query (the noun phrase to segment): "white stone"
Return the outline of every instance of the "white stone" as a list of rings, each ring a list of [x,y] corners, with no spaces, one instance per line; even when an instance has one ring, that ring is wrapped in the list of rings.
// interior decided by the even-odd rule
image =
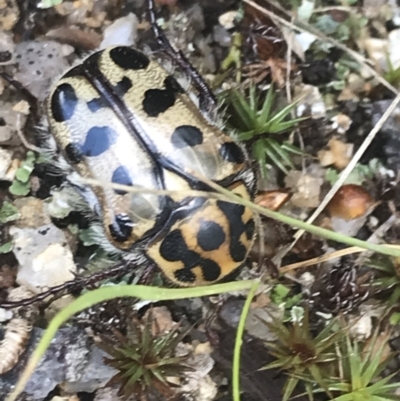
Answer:
[[[40,293],[44,289],[58,285],[74,278],[74,272],[76,272],[76,267],[73,260],[73,256],[67,244],[67,240],[63,232],[52,224],[49,224],[38,228],[26,228],[10,227],[10,233],[13,237],[14,253],[19,263],[19,269],[16,281],[19,285],[23,285],[35,293]]]
[[[218,20],[220,25],[229,30],[230,29],[234,28],[235,24],[235,19],[237,18],[238,12],[235,10],[231,10],[233,11],[228,11],[223,14],[219,16]]]
[[[12,158],[12,154],[13,153],[8,150],[1,148],[0,149],[0,179],[5,179],[6,174],[11,164]]]
[[[316,36],[308,32],[302,32],[298,34],[295,37],[297,41],[300,45],[304,53],[309,49],[311,45],[317,38]]]
[[[135,14],[131,13],[126,16],[118,19],[105,29],[104,34],[104,38],[100,45],[100,48],[103,49],[110,46],[119,45],[132,46],[136,44],[137,38],[137,29],[139,21]]]
[[[1,308],[0,309],[0,323],[7,321],[11,319],[13,315],[12,311]]]
[[[371,316],[367,315],[360,316],[351,316],[349,324],[350,335],[355,338],[359,340],[364,340],[370,337],[372,332],[372,321]]]
[[[350,237],[355,236],[360,229],[365,223],[368,217],[364,215],[358,218],[350,220],[346,220],[335,216],[331,218],[331,226],[332,230],[336,232]]]
[[[314,119],[324,118],[326,115],[326,110],[325,103],[319,90],[317,87],[310,85],[301,85],[296,91],[296,99],[299,99],[299,102],[297,106],[296,111],[297,116],[302,116],[304,112],[311,111],[311,117]]]
[[[394,70],[400,67],[400,54],[399,49],[400,33],[400,29],[396,29],[391,31],[388,36],[389,42],[388,47],[388,51],[391,63]]]

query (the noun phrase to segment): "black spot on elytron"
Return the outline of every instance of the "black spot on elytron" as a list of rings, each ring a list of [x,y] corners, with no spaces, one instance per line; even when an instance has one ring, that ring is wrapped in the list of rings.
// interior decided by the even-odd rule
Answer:
[[[245,230],[246,236],[249,241],[253,238],[255,230],[255,223],[253,219],[250,219],[245,225]]]
[[[130,186],[132,185],[132,181],[130,176],[129,171],[125,166],[120,166],[114,170],[111,181],[113,183]],[[119,195],[124,195],[128,192],[121,190],[114,190],[115,193]]]
[[[138,70],[147,68],[150,62],[149,58],[141,52],[137,51],[130,47],[120,46],[112,49],[109,54],[112,60],[120,67],[126,70]]]
[[[218,264],[213,261],[214,260],[207,259],[203,259],[200,264],[201,268],[202,268],[203,278],[205,281],[209,281],[209,282],[217,280],[220,276],[221,274],[221,270]]]
[[[221,270],[217,263],[209,259],[201,259],[199,262],[199,267],[201,267],[203,280],[210,282],[218,280],[221,274]],[[186,283],[193,283],[196,279],[196,277],[192,270],[185,267],[185,268],[177,270],[173,273],[175,277],[178,281]]]
[[[70,142],[64,149],[65,154],[67,158],[72,164],[76,164],[81,162],[83,160],[84,156],[82,152],[81,147],[78,143],[74,142]]]
[[[133,86],[132,82],[129,78],[125,76],[114,86],[114,89],[117,95],[121,97],[125,95],[132,87]]]
[[[56,122],[62,122],[67,121],[73,116],[76,107],[78,103],[78,99],[74,89],[71,85],[67,83],[63,83],[57,87],[52,95],[51,100],[51,109],[52,115]]]
[[[238,145],[234,142],[225,142],[221,147],[219,151],[223,159],[230,162],[234,163],[241,164],[245,161],[243,152]]]
[[[175,148],[181,149],[187,147],[192,147],[203,143],[203,134],[199,128],[189,125],[183,125],[177,127],[173,133],[171,137],[171,141]]]
[[[199,246],[205,251],[210,251],[217,250],[224,242],[226,237],[222,227],[214,221],[206,220],[202,220],[200,226],[199,230],[197,234],[197,241]]]
[[[171,262],[183,260],[188,249],[185,241],[180,230],[176,229],[168,233],[168,234],[164,239],[160,247],[160,253],[162,257],[166,260]]]
[[[232,259],[236,262],[241,262],[245,259],[247,251],[246,247],[243,244],[240,239],[241,235],[245,232],[246,227],[242,220],[242,216],[245,209],[243,205],[234,204],[222,201],[217,201],[217,205],[224,214],[227,219],[229,224],[230,240],[230,252]]]
[[[87,101],[87,105],[90,111],[94,113],[95,112],[102,108],[108,107],[107,103],[103,97],[98,97],[100,98],[95,98],[88,102]]]
[[[179,83],[173,76],[170,75],[166,77],[164,81],[164,85],[167,90],[170,90],[176,93],[184,93],[184,91],[182,87]]]
[[[156,117],[167,110],[175,104],[175,94],[172,90],[162,89],[148,89],[145,93],[142,105],[144,110],[148,116],[152,117]]]
[[[96,126],[91,128],[88,132],[85,141],[84,145],[82,147],[82,153],[86,156],[90,157],[94,156],[98,156],[106,151],[116,142],[117,138],[117,134],[111,127],[105,126],[100,127]]]
[[[218,265],[211,260],[202,258],[198,253],[188,248],[180,230],[177,229],[170,232],[164,239],[160,247],[160,255],[165,259],[172,262],[181,261],[185,267],[174,272],[175,278],[182,282],[195,282],[196,277],[192,271],[195,267],[200,267],[202,271],[202,277],[208,281],[215,281],[220,277],[221,271]]]
[[[129,239],[131,235],[133,227],[133,223],[131,219],[125,214],[116,215],[113,223],[109,225],[109,230],[112,237],[115,241],[120,242],[124,242]]]
[[[196,277],[192,271],[192,270],[184,268],[182,269],[176,270],[174,273],[175,278],[180,282],[189,283],[193,283],[196,279]]]

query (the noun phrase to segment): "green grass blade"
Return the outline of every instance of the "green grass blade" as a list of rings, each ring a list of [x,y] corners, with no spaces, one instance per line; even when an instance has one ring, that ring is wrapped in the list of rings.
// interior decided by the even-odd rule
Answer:
[[[254,122],[256,119],[256,111],[250,107],[241,93],[237,91],[233,91],[233,97],[231,103],[239,117],[242,123],[246,128],[249,131],[254,129]]]
[[[291,144],[286,141],[283,141],[281,145],[282,149],[288,152],[298,155],[305,155],[305,154],[302,150],[295,146]]]
[[[299,381],[299,379],[292,377],[291,377],[287,379],[287,380],[284,387],[284,391],[282,401],[288,401],[293,392]]]
[[[261,110],[260,109],[259,119],[258,117],[259,126],[261,127],[265,125],[270,117],[272,108],[272,103],[274,99],[274,89],[272,83],[268,91]]]
[[[232,387],[233,401],[240,401],[240,354],[242,342],[243,335],[244,333],[246,320],[251,306],[251,303],[258,287],[258,282],[253,281],[252,285],[249,292],[242,310],[236,334],[234,353],[233,357],[232,376]]]
[[[265,152],[268,158],[279,168],[286,174],[288,174],[288,170],[287,169],[281,161],[281,160],[279,157],[279,155],[276,155],[273,148],[268,145],[265,149]]]
[[[288,131],[295,127],[299,119],[295,119],[297,120],[292,120],[280,122],[278,122],[269,125],[267,131],[272,134],[280,134]]]
[[[276,141],[273,139],[269,138],[266,140],[268,144],[283,161],[283,163],[290,167],[290,168],[294,169],[295,167],[288,155],[282,148],[280,144]]]

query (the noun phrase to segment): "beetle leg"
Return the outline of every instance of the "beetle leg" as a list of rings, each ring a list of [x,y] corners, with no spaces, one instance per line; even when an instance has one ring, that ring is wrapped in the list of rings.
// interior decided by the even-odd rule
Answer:
[[[65,295],[88,287],[93,284],[106,279],[120,277],[126,274],[132,267],[129,263],[122,262],[107,270],[99,272],[83,277],[76,276],[75,278],[57,286],[52,287],[48,290],[29,298],[17,301],[6,301],[0,303],[0,307],[6,309],[11,309],[16,307],[32,305],[31,304],[43,301],[49,296],[53,296],[52,302],[57,298]]]
[[[212,113],[216,109],[217,101],[214,95],[209,87],[198,71],[194,68],[181,50],[175,50],[172,46],[161,27],[157,24],[155,12],[154,0],[148,0],[148,13],[151,26],[156,40],[159,46],[164,49],[168,56],[176,62],[180,68],[184,70],[191,78],[194,86],[199,93],[200,107],[204,112]]]
[[[147,266],[146,267],[139,278],[138,283],[136,284],[145,285],[150,285],[154,277],[157,270],[156,266],[153,264],[149,262],[149,265]]]

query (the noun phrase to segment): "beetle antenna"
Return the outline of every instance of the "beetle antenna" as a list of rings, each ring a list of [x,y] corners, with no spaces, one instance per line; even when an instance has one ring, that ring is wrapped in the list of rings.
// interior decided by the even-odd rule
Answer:
[[[117,278],[126,274],[131,268],[130,264],[122,262],[114,267],[101,272],[97,272],[88,276],[81,277],[77,276],[75,278],[57,286],[52,287],[48,290],[29,298],[17,301],[7,301],[0,303],[0,307],[6,309],[10,309],[22,306],[27,306],[31,304],[43,301],[50,296],[56,297],[52,301],[65,295],[82,289],[90,286],[100,281],[111,278]]]
[[[196,69],[194,68],[181,50],[175,50],[162,29],[158,24],[156,18],[154,0],[148,0],[148,14],[151,26],[156,40],[159,46],[164,49],[168,56],[172,58],[177,63],[179,67],[186,71],[186,72],[191,78],[194,86],[200,94],[200,107],[207,112],[211,113],[215,110],[217,103],[215,96],[205,81]]]

